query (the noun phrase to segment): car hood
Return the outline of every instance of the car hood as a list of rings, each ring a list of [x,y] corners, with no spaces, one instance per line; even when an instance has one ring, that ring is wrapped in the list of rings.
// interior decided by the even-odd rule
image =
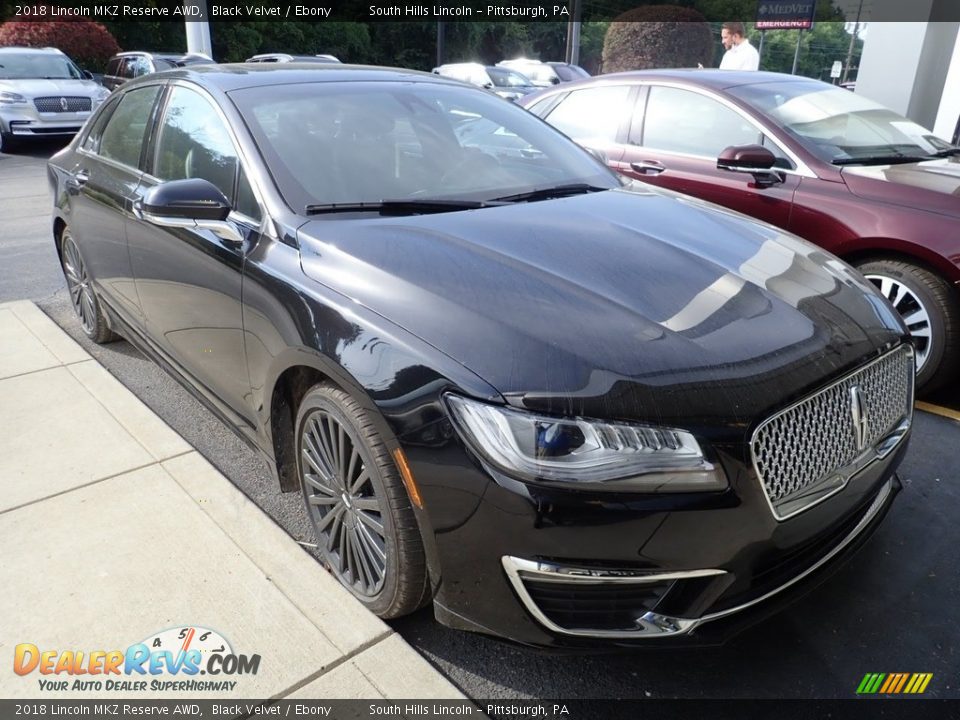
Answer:
[[[0,90],[14,92],[29,98],[52,96],[71,96],[96,97],[102,86],[91,80],[67,79],[17,79],[15,80],[0,80]]]
[[[479,375],[515,405],[566,414],[643,419],[708,428],[724,422],[740,426],[864,360],[903,338],[903,326],[890,307],[859,274],[825,251],[774,228],[691,198],[647,190],[614,190],[567,198],[458,212],[399,218],[311,220],[299,230],[303,271],[310,277],[350,297],[435,346]]]
[[[877,166],[848,166],[843,168],[842,175],[852,193],[859,197],[912,208],[916,208],[960,217],[960,158],[954,157],[914,163]]]

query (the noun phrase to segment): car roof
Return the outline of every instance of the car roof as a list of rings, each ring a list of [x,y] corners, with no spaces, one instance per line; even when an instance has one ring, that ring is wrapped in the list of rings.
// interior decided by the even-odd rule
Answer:
[[[589,80],[583,79],[583,84],[600,80],[607,81],[621,79],[649,80],[654,79],[680,81],[719,90],[738,86],[771,83],[796,82],[820,82],[810,78],[782,73],[762,71],[739,71],[712,69],[659,69],[630,71],[595,76]],[[573,84],[568,84],[567,89],[572,88]]]
[[[19,54],[23,53],[34,54],[52,54],[65,55],[59,48],[49,47],[40,48],[20,46],[4,46],[0,48],[0,53],[15,52]]]
[[[192,53],[157,51],[123,51],[116,54],[115,57],[122,57],[145,56],[157,59],[182,60],[203,60],[210,61],[210,59],[203,55],[198,53]]]
[[[329,63],[291,63],[250,63],[191,65],[145,76],[132,82],[131,86],[152,80],[167,78],[177,78],[189,80],[206,87],[228,92],[240,89],[278,84],[290,84],[320,82],[421,82],[466,87],[463,83],[435,74],[400,68]]]

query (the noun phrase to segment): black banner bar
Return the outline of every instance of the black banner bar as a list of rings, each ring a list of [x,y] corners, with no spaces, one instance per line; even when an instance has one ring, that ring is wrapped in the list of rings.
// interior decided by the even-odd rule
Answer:
[[[43,0],[16,2],[0,0],[0,21],[9,20],[39,22],[81,20],[106,21],[223,22],[279,21],[328,22],[409,22],[426,20],[460,22],[566,22],[572,20],[569,0],[494,0],[209,0],[205,3],[188,0],[128,0],[114,3],[95,0]],[[678,0],[671,3],[660,0],[582,0],[581,20],[585,22],[613,20],[631,9],[646,8],[643,21],[676,21],[676,6],[692,7],[702,13],[707,21],[754,20],[759,6],[783,15],[799,4],[812,7],[812,2],[792,3],[787,0],[763,0],[759,3],[744,2],[745,17],[728,17],[735,4]],[[933,4],[917,3],[866,3],[860,16],[860,22],[909,21],[960,21],[960,3],[955,0],[933,0]],[[818,21],[853,21],[858,3],[823,0],[817,4]]]
[[[944,720],[956,718],[960,712],[960,700],[935,700],[915,698],[859,698],[847,700],[671,700],[655,699],[633,700],[476,700],[472,701],[416,700],[193,700],[189,699],[149,700],[107,699],[100,700],[76,699],[0,700],[0,718],[4,719],[119,720],[141,720],[145,718],[178,718],[227,720],[253,718],[315,718],[343,720],[374,718],[405,718],[409,720],[423,720],[437,718],[492,718],[496,720],[580,720],[607,719],[654,720],[684,718],[699,720],[737,719],[820,720],[824,718],[904,720]]]

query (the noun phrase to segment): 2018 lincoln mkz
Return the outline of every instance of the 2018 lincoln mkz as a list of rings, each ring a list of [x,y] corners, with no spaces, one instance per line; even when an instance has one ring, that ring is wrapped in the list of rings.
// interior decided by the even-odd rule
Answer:
[[[710,641],[836,568],[876,527],[900,487],[894,471],[906,448],[912,414],[914,359],[906,327],[869,281],[825,251],[772,227],[698,200],[620,180],[597,159],[531,114],[486,91],[427,74],[379,68],[290,64],[187,67],[124,84],[48,167],[54,196],[52,231],[78,318],[89,338],[101,343],[121,334],[156,360],[271,461],[279,490],[300,492],[318,538],[317,556],[352,594],[381,617],[396,617],[431,602],[440,622],[543,647]]]

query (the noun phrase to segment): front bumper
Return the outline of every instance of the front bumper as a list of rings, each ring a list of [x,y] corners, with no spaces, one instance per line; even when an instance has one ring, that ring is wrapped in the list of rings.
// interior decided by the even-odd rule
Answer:
[[[0,108],[0,131],[18,137],[35,137],[66,136],[75,135],[83,126],[93,111],[74,112],[40,113],[32,106],[9,106]],[[94,99],[92,107],[96,108],[97,103]]]
[[[777,521],[742,448],[718,448],[731,488],[721,493],[644,497],[539,491],[493,478],[453,441],[441,449],[408,444],[405,449],[429,514],[435,558],[435,614],[445,624],[540,647],[591,649],[669,644],[698,645],[719,643],[818,584],[861,546],[883,518],[900,486],[894,472],[908,446],[906,436],[889,455],[863,469],[829,500],[786,520]]]

